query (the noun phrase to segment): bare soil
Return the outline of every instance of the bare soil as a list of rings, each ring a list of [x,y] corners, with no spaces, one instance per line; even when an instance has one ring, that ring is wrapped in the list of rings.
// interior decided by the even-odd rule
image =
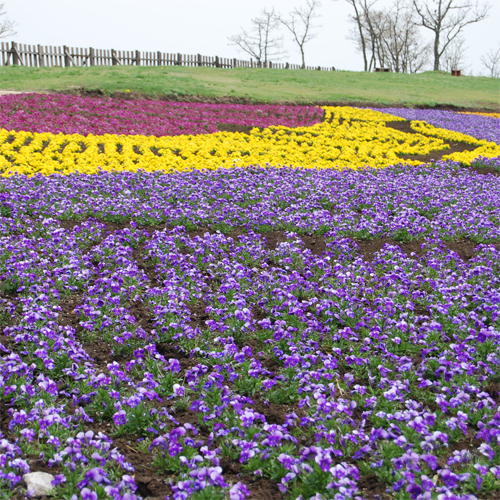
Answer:
[[[252,126],[241,125],[235,124],[227,124],[217,123],[217,129],[222,132],[232,132],[232,133],[236,132],[240,133],[249,134],[254,127]]]

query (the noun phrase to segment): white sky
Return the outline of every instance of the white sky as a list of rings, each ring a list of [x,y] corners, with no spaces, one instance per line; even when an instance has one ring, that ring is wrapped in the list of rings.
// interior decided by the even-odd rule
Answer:
[[[228,44],[227,37],[240,32],[240,28],[250,28],[249,19],[257,17],[262,9],[274,6],[277,11],[284,13],[301,4],[301,0],[255,0],[249,1],[231,0],[2,0],[9,18],[18,23],[17,37],[4,39],[28,44],[63,45],[74,47],[91,47],[105,49],[157,51],[188,54],[201,54],[210,56],[249,58]],[[362,57],[354,50],[354,44],[346,39],[349,28],[347,21],[351,9],[343,0],[324,0],[320,9],[322,27],[317,30],[318,36],[306,46],[306,65],[332,66],[346,70],[362,70]],[[480,62],[481,56],[500,45],[500,0],[493,0],[489,18],[465,29],[467,65],[466,73],[478,75],[484,70]],[[284,60],[293,63],[300,63],[300,55],[284,31],[289,56]],[[378,0],[381,6],[392,2],[388,0]]]

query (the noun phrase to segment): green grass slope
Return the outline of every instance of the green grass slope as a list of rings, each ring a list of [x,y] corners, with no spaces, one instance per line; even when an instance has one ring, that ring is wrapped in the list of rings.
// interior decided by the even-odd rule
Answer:
[[[112,67],[73,68],[44,68],[0,67],[0,89],[27,91],[70,91],[82,87],[87,90],[98,89],[108,94],[129,90],[150,97],[159,97],[167,95],[196,95],[211,98],[231,96],[265,102],[293,101],[302,103],[319,102],[348,102],[408,105],[450,105],[467,108],[500,109],[500,80],[486,77],[456,77],[440,72],[427,72],[414,75],[391,73],[333,72],[261,69],[222,69],[203,67],[146,67],[116,66]]]

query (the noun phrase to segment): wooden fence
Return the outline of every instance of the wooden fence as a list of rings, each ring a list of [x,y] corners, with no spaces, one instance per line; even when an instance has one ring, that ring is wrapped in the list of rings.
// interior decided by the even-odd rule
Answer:
[[[79,67],[124,65],[149,66],[207,66],[220,68],[259,67],[256,61],[247,61],[234,58],[225,58],[198,55],[190,55],[155,52],[128,51],[106,50],[90,48],[76,48],[64,46],[59,47],[1,42],[1,62],[3,66],[17,65],[27,67]],[[266,67],[276,69],[300,69],[301,65],[285,63],[269,62]],[[335,71],[333,67],[319,67],[306,66],[306,70]]]

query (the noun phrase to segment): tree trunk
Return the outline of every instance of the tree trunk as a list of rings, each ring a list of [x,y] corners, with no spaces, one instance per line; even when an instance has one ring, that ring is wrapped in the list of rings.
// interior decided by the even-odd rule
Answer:
[[[368,68],[367,56],[366,51],[366,43],[363,32],[361,20],[357,7],[355,0],[352,4],[354,8],[356,14],[356,18],[355,18],[357,23],[361,41],[364,63],[364,71],[366,72]]]
[[[439,71],[440,62],[439,45],[439,40],[440,42],[439,36],[439,32],[435,32],[434,48],[433,53],[434,51],[434,71]]]
[[[360,36],[361,40],[363,56],[364,64],[364,70],[365,72],[368,70],[368,66],[366,50],[366,43],[362,32],[362,28],[360,24],[359,26]]]

